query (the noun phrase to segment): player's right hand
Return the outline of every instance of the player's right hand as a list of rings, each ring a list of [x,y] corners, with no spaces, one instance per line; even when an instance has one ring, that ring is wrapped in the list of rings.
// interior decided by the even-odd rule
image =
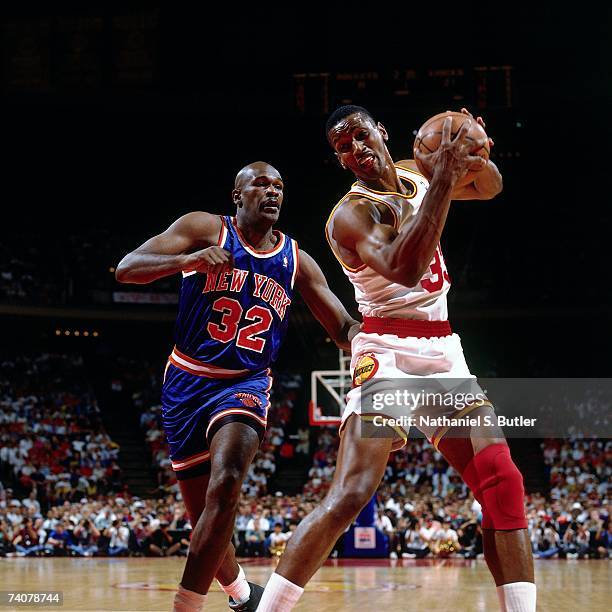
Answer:
[[[481,149],[487,142],[486,138],[476,141],[467,137],[473,119],[465,120],[455,137],[451,140],[452,117],[447,117],[443,124],[441,141],[439,146],[433,153],[425,154],[416,149],[415,154],[425,167],[433,167],[433,175],[443,176],[451,180],[453,185],[464,176],[471,169],[477,171],[487,163],[482,157],[471,153]]]
[[[231,271],[234,267],[233,255],[228,251],[217,246],[212,246],[201,250],[197,251],[186,256],[186,265],[183,267],[185,272],[190,272],[194,271],[204,273],[204,272],[219,273]]]

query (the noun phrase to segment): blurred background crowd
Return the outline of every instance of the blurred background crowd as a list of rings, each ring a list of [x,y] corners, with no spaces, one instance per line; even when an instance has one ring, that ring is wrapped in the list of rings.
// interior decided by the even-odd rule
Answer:
[[[34,353],[2,359],[0,381],[0,556],[184,555],[188,549],[191,528],[169,460],[168,451],[160,421],[161,407],[150,401],[158,391],[159,376],[136,377],[128,387],[131,405],[138,414],[136,435],[141,438],[150,479],[148,489],[136,496],[123,476],[121,446],[109,436],[83,357],[77,354]],[[296,525],[324,497],[333,476],[339,439],[336,427],[309,427],[301,417],[306,410],[300,399],[301,375],[280,373],[275,377],[267,433],[245,481],[233,538],[239,555],[263,557],[280,554]],[[386,473],[376,495],[376,525],[387,539],[390,558],[411,558],[461,556],[474,559],[482,555],[481,509],[457,474],[425,439],[411,439],[403,449],[390,455]],[[606,439],[545,439],[537,444],[545,471],[545,489],[528,492],[525,499],[533,554],[540,558],[609,558],[612,553],[612,524],[610,520],[609,482],[612,469],[612,441]],[[135,365],[130,359],[118,359],[114,366],[129,373]],[[127,384],[117,375],[106,381],[112,392]],[[342,537],[332,551],[332,556],[343,556]]]

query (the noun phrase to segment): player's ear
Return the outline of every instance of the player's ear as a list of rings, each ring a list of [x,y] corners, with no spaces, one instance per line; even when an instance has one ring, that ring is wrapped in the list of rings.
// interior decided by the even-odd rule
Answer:
[[[239,189],[234,189],[232,192],[232,199],[234,203],[237,207],[241,207],[242,205],[241,197],[241,193]]]
[[[382,123],[378,122],[377,127],[382,136],[383,136],[383,140],[386,141],[388,140],[388,134],[386,130],[386,129]]]
[[[340,157],[338,153],[336,152],[334,153],[336,157],[338,162],[343,169],[346,170],[346,167],[343,162],[342,162]]]

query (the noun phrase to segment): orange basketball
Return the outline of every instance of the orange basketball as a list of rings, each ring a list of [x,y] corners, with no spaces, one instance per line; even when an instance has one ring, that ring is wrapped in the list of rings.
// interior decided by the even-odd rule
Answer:
[[[427,154],[436,151],[440,144],[442,136],[442,127],[446,117],[452,117],[451,136],[451,140],[455,137],[461,126],[470,117],[460,112],[447,111],[436,115],[427,120],[421,127],[416,135],[413,147],[415,161],[420,172],[430,181],[433,173],[432,168],[426,166],[417,158],[416,150],[420,150],[422,153]],[[480,156],[487,160],[489,159],[490,149],[486,131],[472,118],[472,124],[468,132],[467,138],[475,143],[483,138],[487,138],[486,144],[478,150],[471,153]],[[474,172],[469,171],[465,177],[461,180],[461,184],[468,184],[473,181]]]

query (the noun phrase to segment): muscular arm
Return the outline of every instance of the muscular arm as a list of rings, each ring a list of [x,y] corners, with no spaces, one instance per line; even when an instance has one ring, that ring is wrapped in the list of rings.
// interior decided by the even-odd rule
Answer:
[[[338,346],[345,350],[350,351],[350,341],[354,331],[349,334],[352,326],[357,326],[358,322],[350,316],[336,295],[332,292],[322,271],[314,259],[301,249],[299,255],[299,266],[296,281],[296,286],[310,310]]]
[[[210,250],[216,244],[221,228],[221,220],[218,216],[203,212],[192,212],[181,217],[162,233],[151,238],[123,258],[117,267],[115,275],[118,282],[143,284],[152,282],[160,278],[174,274],[183,270],[188,271],[194,269],[200,270],[204,264],[218,263],[215,257],[210,261],[202,262],[198,254],[205,254],[209,258],[220,254]]]
[[[453,191],[452,200],[488,200],[493,198],[501,192],[503,188],[503,181],[502,176],[497,167],[490,159],[482,170],[476,173],[474,177],[474,181],[470,184],[458,187]]]
[[[488,200],[493,198],[501,192],[503,188],[503,181],[502,176],[497,167],[490,159],[482,170],[475,174],[474,181],[466,185],[458,185],[453,190],[451,200]],[[420,173],[415,161],[412,159],[407,160],[403,160],[397,163],[403,167],[410,168]]]
[[[452,181],[445,178],[437,179],[433,178],[427,193],[424,198],[414,223],[402,227],[398,233],[392,226],[381,222],[381,215],[374,203],[368,200],[355,200],[344,204],[335,214],[333,235],[335,240],[343,247],[356,253],[364,264],[376,271],[388,280],[411,288],[417,284],[431,263],[445,223],[451,199]]]

